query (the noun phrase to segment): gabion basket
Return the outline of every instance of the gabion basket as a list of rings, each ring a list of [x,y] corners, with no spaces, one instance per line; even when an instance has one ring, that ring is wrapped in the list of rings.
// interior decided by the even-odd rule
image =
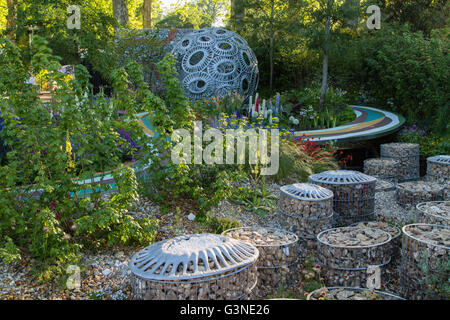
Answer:
[[[355,287],[331,287],[329,288],[324,288],[318,289],[308,294],[307,300],[405,300],[405,299],[391,293],[377,290],[373,290]]]
[[[446,186],[446,191],[445,200],[450,200],[450,155],[438,155],[440,156],[431,157],[427,158],[427,181],[438,183]]]
[[[402,262],[400,279],[402,295],[409,300],[450,299],[448,291],[448,287],[450,280],[450,268],[449,264],[450,242],[450,227],[439,225],[432,225],[421,223],[403,226],[402,257]]]
[[[385,180],[377,179],[376,184],[376,193],[381,192],[386,192],[395,191],[396,189],[395,184],[389,181]]]
[[[375,200],[376,178],[369,176],[357,171],[340,170],[328,171],[309,176],[309,182],[316,184],[331,190],[334,195],[333,204],[334,210],[339,216],[339,222],[343,225],[348,225],[356,222],[374,220]]]
[[[420,179],[420,151],[419,144],[407,143],[390,143],[388,144],[382,144],[380,147],[380,153],[381,159],[394,159],[399,161],[398,177],[398,181],[401,182],[416,180]]]
[[[383,158],[385,159],[377,158],[371,158],[373,159],[368,159],[364,161],[364,173],[368,175],[372,176],[378,179],[389,181],[395,184],[398,183],[398,176],[400,161],[395,159]]]
[[[450,201],[433,201],[420,203],[416,207],[419,213],[419,220],[424,223],[442,225],[450,227]]]
[[[390,253],[391,259],[390,267],[392,271],[400,264],[401,260],[401,247],[402,237],[401,239],[402,232],[400,228],[389,224],[385,222],[373,221],[369,221],[365,222],[361,222],[350,225],[353,227],[362,227],[379,229],[389,233],[392,239],[390,243],[391,249]]]
[[[257,280],[256,262],[259,254],[258,249],[249,243],[214,234],[197,234],[182,236],[159,242],[145,248],[134,255],[130,261],[132,297],[136,299],[153,300],[244,300],[253,298],[253,291],[256,286]]]
[[[254,227],[246,227],[227,230],[222,235],[238,240],[248,242],[255,246],[259,251],[259,257],[256,263],[258,272],[258,284],[256,290],[256,297],[261,298],[274,295],[279,288],[293,288],[298,280],[298,258],[297,254],[298,238],[295,234],[282,230],[274,228]]]
[[[391,260],[391,243],[392,238],[390,234],[379,229],[354,227],[344,227],[324,231],[317,236],[318,245],[317,256],[317,263],[321,268],[321,275],[324,279],[325,285],[330,286],[365,287],[368,285],[369,271],[378,269],[380,278],[380,285],[388,282],[389,280],[387,267]],[[366,241],[360,240],[368,238]]]
[[[445,186],[432,182],[414,181],[409,182],[399,183],[396,190],[396,202],[402,207],[406,209],[410,209],[416,207],[418,203],[424,202],[435,201],[441,201],[445,199]]]
[[[296,234],[299,238],[299,255],[301,264],[305,263],[308,256],[314,260],[313,256],[316,251],[316,238],[317,234],[334,226],[336,217],[333,211],[333,192],[327,189],[313,184],[300,183],[291,185],[280,187],[280,199],[278,203],[279,219],[280,226],[285,229]]]
[[[442,184],[446,184],[450,183],[450,155],[440,155],[436,156],[427,158],[427,177],[429,181],[436,182]]]

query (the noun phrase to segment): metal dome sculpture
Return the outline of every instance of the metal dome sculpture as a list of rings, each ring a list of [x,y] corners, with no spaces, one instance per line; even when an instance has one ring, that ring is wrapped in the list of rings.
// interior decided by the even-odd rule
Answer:
[[[187,95],[193,100],[197,100],[214,96],[223,96],[231,92],[237,92],[242,95],[246,99],[254,94],[257,88],[259,80],[259,75],[257,59],[255,55],[243,38],[237,34],[221,28],[207,28],[194,31],[183,36],[174,46],[172,53],[177,59],[177,70]]]

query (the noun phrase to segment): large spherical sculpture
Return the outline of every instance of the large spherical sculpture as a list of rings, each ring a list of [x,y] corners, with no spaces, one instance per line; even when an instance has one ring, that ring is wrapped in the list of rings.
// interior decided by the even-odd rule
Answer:
[[[231,92],[237,92],[244,96],[246,99],[254,94],[258,85],[259,79],[258,63],[255,55],[243,38],[237,34],[221,28],[207,28],[194,31],[183,36],[174,46],[172,53],[177,59],[177,70],[187,95],[193,100],[197,100],[207,98],[214,96],[223,96]]]

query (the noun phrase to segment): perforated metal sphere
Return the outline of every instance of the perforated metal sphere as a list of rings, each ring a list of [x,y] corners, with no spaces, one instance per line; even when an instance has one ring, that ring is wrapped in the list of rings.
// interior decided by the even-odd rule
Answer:
[[[257,88],[259,80],[259,74],[257,58],[244,39],[235,33],[221,28],[206,28],[204,29],[196,30],[183,36],[174,46],[172,53],[177,59],[177,70],[187,95],[193,100],[197,100],[207,98],[214,96],[222,96],[231,92],[237,92],[244,96],[246,99],[254,94]]]

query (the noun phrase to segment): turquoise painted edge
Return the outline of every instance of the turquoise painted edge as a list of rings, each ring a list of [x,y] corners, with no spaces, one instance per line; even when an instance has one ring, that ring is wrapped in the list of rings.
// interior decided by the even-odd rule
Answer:
[[[375,108],[383,112],[389,112],[394,114],[398,117],[399,123],[396,125],[390,128],[379,131],[380,132],[366,134],[362,133],[362,134],[354,137],[346,138],[337,141],[340,142],[353,142],[360,141],[362,137],[366,140],[371,140],[386,136],[394,133],[398,131],[405,124],[406,120],[402,115],[381,109]],[[366,107],[358,106],[356,107],[360,108],[364,108]]]
[[[380,130],[374,133],[370,133],[366,134],[363,132],[354,136],[346,138],[341,138],[331,139],[322,141],[317,139],[316,143],[321,144],[325,144],[331,142],[340,143],[357,142],[363,140],[371,140],[375,139],[392,134],[396,132],[403,126],[406,121],[402,115],[389,111],[382,109],[371,107],[359,106],[351,105],[350,107],[354,109],[360,109],[373,112],[382,113],[390,113],[395,115],[398,119],[399,123],[389,128]]]

